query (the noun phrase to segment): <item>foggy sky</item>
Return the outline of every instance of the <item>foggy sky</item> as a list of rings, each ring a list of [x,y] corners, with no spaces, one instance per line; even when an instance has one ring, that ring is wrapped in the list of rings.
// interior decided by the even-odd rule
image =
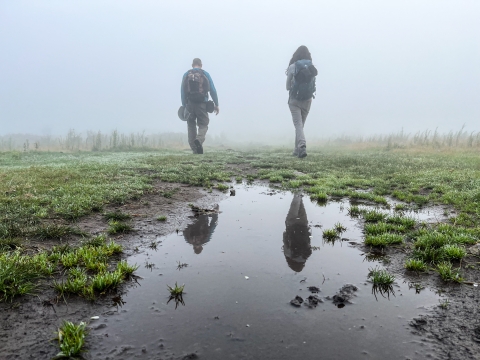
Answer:
[[[231,138],[263,137],[268,135],[293,134],[294,129],[287,103],[288,94],[285,88],[285,70],[292,54],[299,45],[308,46],[319,72],[317,79],[317,94],[305,127],[307,138],[313,135],[386,133],[403,129],[410,132],[438,127],[440,131],[457,130],[465,123],[467,130],[480,130],[480,1],[407,0],[349,1],[208,0],[146,1],[0,1],[0,134],[15,133],[64,134],[68,129],[103,131],[113,130],[158,132],[186,131],[186,124],[178,119],[176,113],[180,103],[180,84],[183,73],[188,70],[194,57],[201,57],[205,69],[210,73],[218,91],[221,114],[211,117],[210,134],[224,133]]]

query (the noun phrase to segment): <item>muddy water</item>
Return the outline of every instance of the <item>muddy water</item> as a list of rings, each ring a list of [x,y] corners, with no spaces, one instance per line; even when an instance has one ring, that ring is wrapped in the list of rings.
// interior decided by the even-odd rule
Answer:
[[[410,333],[408,321],[439,302],[437,296],[427,289],[417,294],[398,275],[394,294],[387,298],[372,294],[372,285],[366,281],[369,268],[381,266],[381,262],[369,261],[353,242],[362,242],[362,234],[358,222],[347,215],[348,203],[330,202],[325,206],[318,206],[305,197],[287,192],[273,192],[267,188],[238,186],[235,195],[219,203],[218,213],[197,216],[191,225],[169,236],[152,240],[161,241],[156,250],[147,247],[129,258],[129,262],[138,264],[139,285],[131,288],[123,298],[124,305],[104,314],[92,324],[92,334],[99,339],[90,351],[93,358],[119,359],[142,358],[180,358],[187,354],[196,353],[200,359],[394,359],[422,359],[431,356],[431,345]],[[351,303],[337,308],[330,299],[344,284],[354,284],[359,288]],[[289,302],[298,295],[304,299],[311,295],[308,286],[317,286],[322,290],[317,295],[325,301],[314,308],[293,306]],[[323,243],[321,230],[333,227],[338,221],[348,228],[342,236],[346,240],[333,244]],[[175,284],[185,284],[184,305],[170,301],[167,286]],[[178,263],[189,265],[177,270]]]

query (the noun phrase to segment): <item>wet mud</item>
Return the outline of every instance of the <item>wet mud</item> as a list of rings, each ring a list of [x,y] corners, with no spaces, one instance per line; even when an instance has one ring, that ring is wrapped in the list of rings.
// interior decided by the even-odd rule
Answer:
[[[134,232],[117,238],[127,247],[128,262],[140,264],[137,281],[128,284],[116,294],[110,294],[91,304],[79,298],[67,298],[68,304],[49,302],[55,296],[51,288],[42,288],[37,297],[26,297],[13,304],[1,304],[0,353],[8,359],[49,359],[59,351],[49,340],[63,319],[90,322],[86,359],[293,359],[301,358],[350,359],[478,359],[480,326],[477,321],[478,287],[461,285],[443,286],[434,276],[409,274],[403,270],[404,253],[394,249],[378,252],[363,247],[363,236],[360,220],[349,217],[346,210],[350,202],[341,200],[320,206],[299,193],[285,192],[263,186],[237,185],[232,191],[207,193],[192,187],[158,183],[156,192],[136,202],[113,208],[134,214]],[[391,292],[378,297],[367,278],[369,269],[377,266],[395,272],[396,279]],[[78,226],[93,233],[105,231],[106,224],[100,213],[81,221]],[[339,222],[347,228],[338,242],[324,242],[321,232]],[[181,300],[171,298],[167,286],[186,284]],[[413,216],[426,220],[438,214],[420,213]],[[177,189],[170,199],[161,195],[171,188]],[[425,285],[420,291],[410,284],[420,281]],[[438,306],[446,297],[450,301],[447,309]],[[159,215],[167,215],[167,221],[163,223],[154,220]],[[478,273],[466,274],[473,283]]]

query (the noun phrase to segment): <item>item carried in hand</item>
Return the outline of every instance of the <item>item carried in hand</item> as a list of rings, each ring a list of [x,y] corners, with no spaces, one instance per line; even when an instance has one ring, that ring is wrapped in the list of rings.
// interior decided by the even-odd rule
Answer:
[[[209,113],[213,113],[215,108],[214,102],[212,100],[208,100],[210,101],[207,101],[206,106],[206,111]]]
[[[179,110],[178,111],[178,117],[183,121],[187,121],[190,115],[190,113],[187,108],[186,106],[180,106]]]

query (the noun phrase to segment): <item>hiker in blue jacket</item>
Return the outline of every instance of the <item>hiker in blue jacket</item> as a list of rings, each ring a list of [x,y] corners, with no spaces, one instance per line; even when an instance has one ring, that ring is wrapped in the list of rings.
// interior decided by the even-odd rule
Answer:
[[[208,72],[202,70],[202,61],[198,58],[194,58],[192,64],[192,69],[188,71],[183,75],[181,87],[181,95],[182,105],[187,108],[188,118],[186,119],[188,127],[188,142],[194,154],[203,154],[203,145],[208,128],[209,121],[208,112],[214,112],[217,116],[219,112],[218,96],[212,79]],[[208,101],[210,93],[213,103]]]
[[[302,158],[307,157],[306,146],[306,142],[304,132],[304,125],[307,117],[310,110],[312,99],[316,90],[315,82],[315,78],[318,72],[312,63],[312,57],[307,47],[302,45],[294,53],[289,63],[289,66],[286,72],[287,76],[286,88],[289,93],[289,98],[288,103],[292,116],[293,123],[295,128],[295,143],[294,150],[292,155]]]

